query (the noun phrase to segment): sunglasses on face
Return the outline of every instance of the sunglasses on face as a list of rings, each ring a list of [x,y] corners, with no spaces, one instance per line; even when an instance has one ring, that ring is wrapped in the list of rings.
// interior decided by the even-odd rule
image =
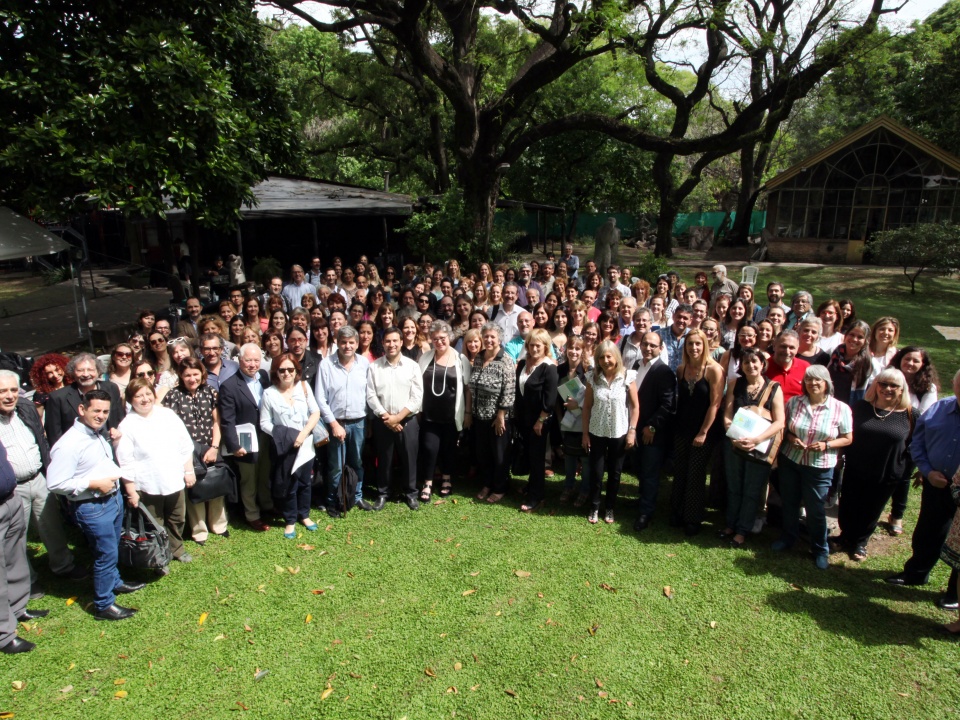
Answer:
[[[891,389],[895,390],[900,389],[900,385],[898,384],[886,382],[878,382],[878,385],[880,388],[889,390]]]
[[[136,377],[139,378],[143,378],[152,377],[156,376],[154,371],[146,371],[144,372],[140,372],[136,373]]]
[[[296,369],[292,368],[279,368],[278,370],[278,374],[282,374],[285,375],[290,374],[294,374]]]
[[[129,358],[133,357],[131,352],[126,352],[118,351],[114,353],[114,356],[118,358]]]

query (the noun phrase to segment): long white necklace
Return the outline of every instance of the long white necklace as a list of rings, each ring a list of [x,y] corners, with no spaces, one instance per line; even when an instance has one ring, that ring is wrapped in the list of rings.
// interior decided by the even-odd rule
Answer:
[[[433,372],[431,384],[431,390],[434,397],[441,397],[445,395],[446,381],[447,374],[445,365],[443,375],[443,384],[440,392],[438,393],[435,388],[435,383],[436,369],[438,365],[438,358],[435,356],[433,364]]]

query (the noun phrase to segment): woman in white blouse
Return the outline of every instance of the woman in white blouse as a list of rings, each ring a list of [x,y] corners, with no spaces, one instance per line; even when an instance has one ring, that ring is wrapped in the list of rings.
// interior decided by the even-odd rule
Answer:
[[[190,562],[193,558],[184,550],[183,535],[185,516],[184,488],[192,486],[196,481],[193,469],[193,442],[182,420],[171,410],[157,404],[155,387],[149,379],[137,377],[128,384],[125,396],[132,409],[118,427],[121,437],[116,450],[118,463],[124,479],[133,483],[136,489],[129,489],[128,500],[134,508],[141,501],[158,522],[162,523],[168,534],[173,558],[182,562]],[[163,567],[159,574],[167,574],[168,569]]]
[[[308,531],[314,532],[319,528],[310,518],[310,509],[313,459],[315,455],[312,437],[320,419],[320,410],[313,393],[308,391],[300,377],[301,367],[292,354],[284,353],[274,360],[271,369],[271,385],[263,394],[260,418],[260,429],[272,438],[270,451],[272,472],[271,485],[275,501],[285,520],[284,538],[294,539],[296,522],[300,521]],[[300,451],[306,442],[307,448]]]
[[[583,447],[589,453],[591,510],[587,518],[592,525],[598,523],[601,495],[601,485],[605,464],[608,473],[604,519],[606,523],[614,523],[614,513],[625,452],[635,446],[639,409],[635,370],[625,370],[619,350],[613,342],[606,340],[598,345],[594,357],[594,369],[586,375],[586,387],[582,410],[583,431],[582,436]]]

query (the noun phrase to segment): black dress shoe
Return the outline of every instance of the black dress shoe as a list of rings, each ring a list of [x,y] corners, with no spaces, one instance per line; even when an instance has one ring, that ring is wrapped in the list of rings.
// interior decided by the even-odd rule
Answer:
[[[7,654],[17,654],[32,651],[36,646],[35,644],[23,639],[16,635],[10,642],[0,648],[0,652]]]
[[[956,597],[941,596],[935,603],[938,608],[945,610],[957,610],[960,605]]]
[[[370,511],[374,510],[374,506],[369,503],[366,499],[361,499],[357,504],[358,508],[364,511]]]
[[[135,609],[127,608],[114,604],[106,608],[95,612],[95,620],[107,620],[114,621],[126,619],[131,617],[137,612]]]
[[[339,519],[343,516],[336,508],[332,507],[327,507],[326,512],[328,516],[334,519]]]
[[[17,617],[18,621],[25,622],[42,618],[47,617],[50,612],[48,609],[40,610],[32,610],[24,609]]]
[[[75,565],[71,570],[65,573],[57,574],[58,579],[59,578],[70,580],[82,580],[88,578],[90,575],[90,571],[86,568],[80,565]]]
[[[415,497],[405,497],[404,500],[405,504],[409,507],[410,510],[418,510],[420,506],[419,500]]]
[[[230,537],[230,530],[226,530],[222,533],[216,533],[216,534],[225,539]]]
[[[636,518],[633,527],[635,531],[641,531],[649,527],[651,520],[650,516],[646,515],[641,515]]]
[[[115,594],[128,594],[136,592],[142,589],[147,585],[143,582],[128,582],[124,581],[113,589]]]
[[[382,510],[385,505],[387,501],[386,496],[379,496],[370,508],[374,511],[378,511]]]
[[[902,573],[885,578],[885,583],[898,586],[914,586],[925,585],[927,582],[920,582],[910,579],[910,577]]]

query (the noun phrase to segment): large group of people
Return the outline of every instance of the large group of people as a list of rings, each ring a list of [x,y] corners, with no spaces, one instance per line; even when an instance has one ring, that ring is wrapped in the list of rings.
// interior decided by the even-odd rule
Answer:
[[[363,257],[351,268],[336,258],[325,268],[318,257],[270,281],[262,294],[219,286],[223,299],[188,298],[180,318],[141,310],[133,333],[106,356],[45,354],[31,368],[32,398],[25,398],[18,374],[0,370],[0,521],[5,531],[8,618],[0,611],[0,651],[25,652],[32,644],[16,636],[16,619],[35,617],[26,601],[43,593],[22,548],[31,521],[40,533],[54,576],[75,580],[93,574],[95,618],[118,621],[135,613],[115,600],[143,586],[120,578],[117,549],[124,506],[143,504],[166,530],[174,561],[191,562],[190,544],[203,546],[211,534],[229,538],[228,512],[240,514],[251,531],[268,532],[278,522],[286,539],[318,528],[311,512],[338,518],[354,507],[377,513],[394,497],[415,511],[435,495],[447,498],[458,481],[475,480],[477,502],[499,503],[511,493],[511,476],[528,477],[518,497],[520,512],[537,513],[548,499],[547,480],[563,473],[559,502],[583,509],[589,523],[615,523],[624,464],[638,477],[639,493],[633,528],[641,533],[655,520],[662,477],[671,473],[668,523],[691,537],[701,532],[709,506],[724,508],[718,537],[735,549],[747,546],[767,521],[781,530],[772,550],[787,551],[805,536],[817,568],[826,569],[831,551],[861,562],[889,504],[887,532],[901,534],[911,479],[917,470],[923,489],[911,560],[890,584],[925,584],[938,557],[960,568],[960,528],[952,522],[960,487],[960,372],[953,379],[954,395],[938,401],[939,378],[924,348],[899,345],[900,323],[890,315],[866,323],[849,299],[822,299],[769,282],[762,302],[754,285],[734,282],[722,264],[695,274],[689,286],[673,271],[649,282],[616,265],[600,269],[566,246],[561,257],[513,266],[483,264],[466,274],[455,259],[439,266],[378,267]],[[195,498],[208,468],[226,463],[238,479],[235,507],[221,497]],[[75,523],[88,539],[95,560],[91,571],[77,565],[67,544],[64,521]],[[940,607],[957,607],[956,569]],[[838,504],[839,533],[828,536],[827,510]],[[944,627],[960,635],[960,621]]]

